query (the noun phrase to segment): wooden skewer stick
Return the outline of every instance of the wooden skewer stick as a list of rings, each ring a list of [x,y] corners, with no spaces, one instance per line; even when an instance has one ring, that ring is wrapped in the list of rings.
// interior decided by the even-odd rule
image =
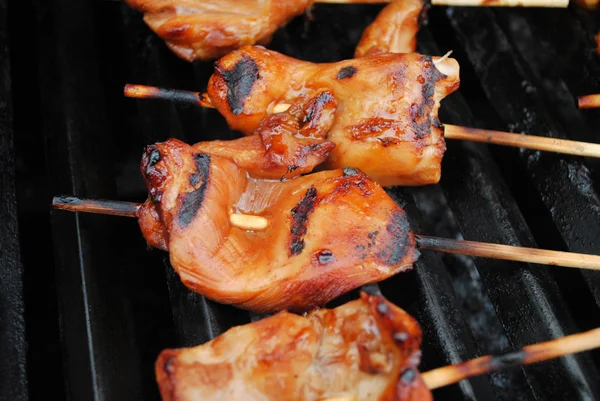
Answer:
[[[65,210],[75,212],[82,212],[120,216],[129,217],[137,217],[139,207],[142,205],[138,203],[119,201],[83,199],[77,197],[69,196],[58,196],[53,198],[52,205],[55,209]]]
[[[432,5],[447,6],[486,6],[509,7],[534,7],[557,8],[567,8],[570,0],[491,0],[493,1],[485,0],[432,0]]]
[[[561,8],[565,8],[569,5],[569,0],[431,0],[431,5],[446,6],[485,6],[508,7],[540,7]],[[387,3],[392,0],[316,0],[315,3],[342,4],[358,3],[362,4],[383,3]]]
[[[519,365],[530,364],[558,357],[589,350],[600,347],[600,327],[583,333],[567,336],[557,339],[524,347],[522,349],[499,355],[488,355],[465,362],[436,369],[423,373],[422,378],[429,389],[434,389],[456,383],[470,377],[485,374]]]
[[[575,141],[528,135],[524,135],[492,130],[478,129],[445,124],[444,138],[448,139],[465,140],[476,142],[481,142],[504,146],[509,146],[581,156],[600,158],[600,144]],[[126,85],[125,90],[125,96],[140,98],[146,98],[165,99],[198,104],[204,107],[214,107],[210,102],[208,95],[200,93],[135,85]],[[291,105],[287,103],[280,103],[273,106],[272,113],[285,112]],[[197,101],[201,97],[203,101]]]
[[[269,220],[266,217],[244,214],[230,214],[229,219],[230,223],[234,226],[246,230],[261,231],[267,228],[269,224]]]
[[[418,249],[440,251],[450,253],[532,263],[596,270],[600,270],[600,256],[511,246],[498,244],[486,243],[416,235],[416,240]],[[141,205],[137,203],[101,200],[92,200],[66,196],[54,197],[52,204],[53,208],[77,212],[84,212],[133,217],[137,217],[137,211]],[[265,217],[242,214],[230,214],[229,222],[234,226],[246,230],[263,230],[269,226],[269,220]]]
[[[103,200],[97,200],[85,199],[69,196],[59,196],[53,198],[52,206],[57,209],[75,212],[82,212],[130,217],[137,217],[139,208],[142,204],[130,202]],[[269,221],[266,217],[243,214],[232,214],[228,217],[231,225],[246,230],[260,231],[265,229],[269,226]]]
[[[167,89],[156,87],[141,85],[126,84],[124,88],[125,97],[147,99],[159,99],[173,101],[186,104],[196,104],[202,107],[214,108],[206,93],[172,89]]]
[[[458,254],[472,256],[540,264],[596,270],[600,270],[600,256],[567,252],[556,251],[497,244],[451,239],[419,235],[415,235],[418,249],[439,251],[447,253]]]
[[[350,394],[348,395],[342,395],[326,398],[318,400],[320,401],[355,401],[356,399],[356,397],[354,395]]]
[[[597,108],[600,107],[600,94],[590,94],[592,95],[587,95],[578,97],[578,107],[581,109],[593,108]]]
[[[448,139],[454,139],[488,143],[497,145],[517,147],[574,155],[600,158],[600,144],[582,142],[537,136],[517,134],[499,131],[471,128],[457,126],[448,124],[444,124],[445,128],[444,137]]]

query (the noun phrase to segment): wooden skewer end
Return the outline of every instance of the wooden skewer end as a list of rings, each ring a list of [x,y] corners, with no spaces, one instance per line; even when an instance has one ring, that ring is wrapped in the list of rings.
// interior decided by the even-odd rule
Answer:
[[[290,104],[286,103],[278,103],[280,104],[276,104],[273,108],[273,111],[271,112],[275,113],[273,114],[280,113],[287,111],[291,106]]]
[[[269,224],[269,220],[266,217],[243,214],[231,214],[229,218],[230,224],[241,229],[248,230],[257,231],[261,231],[267,228]]]
[[[72,196],[55,196],[52,201],[52,207],[56,209],[77,212],[81,212],[120,216],[129,217],[137,217],[138,210],[141,205],[138,203],[102,200],[84,199]]]
[[[600,107],[600,94],[591,94],[593,95],[589,95],[581,96],[577,98],[578,102],[578,107],[581,109],[596,108]]]
[[[324,398],[318,401],[355,401],[356,399],[357,398],[353,395],[338,395],[340,396],[335,396],[327,398]]]

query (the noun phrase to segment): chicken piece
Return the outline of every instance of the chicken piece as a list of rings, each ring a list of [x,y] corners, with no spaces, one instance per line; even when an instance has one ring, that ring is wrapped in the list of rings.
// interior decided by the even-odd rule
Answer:
[[[143,12],[146,24],[165,41],[168,47],[181,58],[188,61],[216,59],[244,45],[268,44],[275,31],[311,6],[313,0],[183,0],[126,0],[128,5]]]
[[[381,296],[361,292],[361,298],[334,309],[320,309],[304,317],[283,312],[250,324],[233,328],[206,344],[191,348],[164,350],[154,366],[163,401],[271,400],[308,401],[341,400],[364,401],[432,401],[432,395],[425,385],[417,369],[420,359],[421,330],[417,322],[408,314]]]
[[[315,167],[326,160],[335,144],[324,139],[331,127],[332,119],[328,117],[328,110],[335,110],[335,102],[326,92],[319,97],[327,101],[311,102],[305,105],[294,105],[284,112],[270,115],[263,120],[252,136],[226,141],[212,141],[202,142],[194,145],[195,151],[222,157],[229,159],[253,176],[259,178],[288,179],[311,172]],[[309,124],[303,123],[309,115],[313,116]]]
[[[413,53],[416,51],[417,39],[416,37],[419,30],[424,8],[423,0],[394,0],[384,8],[373,22],[366,28],[356,49],[355,54],[355,58],[384,53]]]
[[[263,313],[286,309],[302,311],[321,305],[350,290],[367,283],[376,282],[411,268],[418,255],[415,240],[404,212],[380,187],[361,172],[353,169],[320,172],[284,182],[251,178],[247,172],[230,160],[202,152],[175,139],[148,147],[142,159],[141,169],[149,191],[149,198],[138,211],[139,223],[148,245],[169,251],[172,265],[186,286],[216,301]],[[261,231],[244,230],[230,224],[230,215],[235,213],[263,216],[269,220],[269,226]]]
[[[297,60],[263,48],[247,46],[216,61],[215,71],[208,84],[208,94],[213,104],[226,119],[231,127],[246,134],[251,134],[269,114],[275,114],[283,105],[299,102],[303,104],[318,103],[326,92],[335,102],[335,110],[329,107],[324,115],[314,113],[307,115],[306,124],[310,124],[313,117],[319,117],[320,124],[331,126],[326,139],[335,144],[326,165],[331,168],[355,167],[360,169],[382,185],[421,185],[438,183],[441,173],[441,161],[445,148],[443,126],[437,116],[440,101],[459,87],[459,65],[454,59],[433,57],[417,54],[382,54],[327,64],[317,64]]]

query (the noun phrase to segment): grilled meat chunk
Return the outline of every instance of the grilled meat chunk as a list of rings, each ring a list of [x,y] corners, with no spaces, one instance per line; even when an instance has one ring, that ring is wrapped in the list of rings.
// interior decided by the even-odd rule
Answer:
[[[358,170],[350,169],[320,172],[284,182],[253,178],[233,161],[198,150],[177,140],[171,140],[148,147],[143,157],[141,169],[149,190],[149,198],[138,211],[140,227],[149,245],[169,251],[172,265],[186,286],[216,301],[259,312],[271,312],[286,309],[301,311],[324,304],[341,294],[367,283],[377,282],[397,273],[411,268],[418,255],[414,238],[404,212],[379,186]],[[237,213],[261,216],[269,220],[268,228],[260,231],[245,230],[231,224],[229,215]]]
[[[169,48],[180,57],[188,61],[216,59],[244,45],[267,44],[275,31],[296,16],[300,15],[312,4],[311,0],[161,0],[126,0],[127,4],[143,12],[146,24],[164,40]]]
[[[360,169],[382,185],[424,185],[438,182],[441,174],[441,161],[445,148],[443,126],[437,116],[440,101],[459,87],[459,64],[452,58],[443,59],[417,54],[382,54],[327,64],[316,64],[297,60],[263,48],[247,46],[222,58],[215,64],[215,72],[208,83],[208,94],[213,104],[225,117],[232,128],[250,135],[268,115],[277,113],[282,106],[290,104],[313,105],[313,112],[307,114],[303,124],[310,125],[315,119],[320,127],[330,127],[326,139],[335,144],[327,162],[329,168],[355,167]]]
[[[361,298],[334,309],[320,309],[304,317],[283,312],[250,324],[233,328],[206,344],[191,348],[164,350],[154,366],[163,401],[267,400],[312,401],[322,400],[387,401],[432,401],[432,395],[423,382],[417,370],[420,358],[421,331],[417,322],[405,312],[379,295],[372,295],[362,292]]]
[[[416,50],[416,42],[424,7],[423,0],[394,0],[384,8],[373,22],[366,28],[355,51],[355,57],[361,57],[385,53],[414,53]]]
[[[334,143],[325,139],[333,121],[329,118],[315,117],[315,112],[321,116],[327,116],[327,110],[335,109],[335,102],[330,98],[329,102],[322,102],[317,105],[310,103],[306,105],[293,105],[284,112],[268,115],[253,132],[254,135],[234,140],[202,142],[194,145],[195,151],[222,157],[229,159],[253,176],[259,178],[288,179],[311,172],[315,167],[325,161],[334,147]],[[308,115],[313,115],[312,121],[306,125],[305,121]]]

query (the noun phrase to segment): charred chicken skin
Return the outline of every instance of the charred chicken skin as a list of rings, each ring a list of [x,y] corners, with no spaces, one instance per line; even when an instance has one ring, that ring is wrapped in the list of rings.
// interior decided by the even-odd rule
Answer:
[[[417,37],[424,8],[423,0],[394,0],[382,10],[375,20],[366,28],[356,49],[355,53],[355,57],[361,57],[385,53],[412,53],[416,52]]]
[[[312,4],[311,0],[161,0],[126,0],[127,4],[143,12],[146,24],[164,40],[169,48],[180,57],[188,61],[216,59],[245,45],[267,44],[276,30],[293,18],[301,14]]]
[[[204,152],[202,143],[196,148],[174,139],[148,147],[143,157],[141,169],[149,190],[149,198],[138,211],[139,222],[144,236],[150,246],[169,251],[172,265],[187,287],[216,301],[259,312],[271,312],[285,309],[302,311],[321,305],[350,290],[367,283],[376,282],[410,268],[418,256],[413,235],[404,212],[380,187],[360,171],[353,169],[326,171],[283,181],[254,178],[234,160]],[[259,216],[269,219],[268,228],[258,231],[245,230],[231,224],[230,215],[238,213]]]
[[[417,369],[420,359],[421,330],[417,322],[408,314],[379,295],[372,295],[362,292],[361,298],[334,309],[321,309],[304,316],[283,312],[250,324],[233,328],[206,344],[191,348],[165,350],[159,356],[155,366],[157,380],[163,400],[168,401],[266,400],[318,401],[339,399],[361,401],[432,401],[432,395],[423,382]]]
[[[301,126],[317,127],[321,130],[307,130],[305,134],[307,138],[327,140],[335,144],[326,163],[329,168],[355,167],[360,169],[382,185],[424,185],[438,182],[441,174],[441,161],[445,148],[442,125],[437,115],[441,100],[459,87],[459,64],[452,58],[443,59],[417,54],[381,54],[327,64],[317,64],[297,60],[263,48],[249,46],[233,52],[217,61],[215,71],[208,84],[208,94],[213,104],[225,117],[232,128],[251,135],[269,114],[277,114],[282,105],[299,104],[312,109],[301,121]],[[312,132],[324,132],[324,127],[328,129],[326,137]]]

